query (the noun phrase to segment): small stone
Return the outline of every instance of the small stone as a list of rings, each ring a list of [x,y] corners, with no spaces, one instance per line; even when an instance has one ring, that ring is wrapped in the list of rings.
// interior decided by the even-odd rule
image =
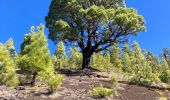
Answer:
[[[122,87],[118,87],[118,90],[124,90],[126,89]]]
[[[25,90],[25,87],[23,86],[18,86],[17,89],[20,90]]]
[[[102,77],[100,76],[102,75],[97,75],[98,78]]]

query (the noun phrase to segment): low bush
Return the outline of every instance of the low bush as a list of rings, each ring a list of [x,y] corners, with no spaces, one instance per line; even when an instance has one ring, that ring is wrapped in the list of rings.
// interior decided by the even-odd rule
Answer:
[[[141,78],[137,76],[133,76],[132,78],[131,76],[130,82],[132,83],[144,85],[150,85],[151,83],[152,82],[148,79]]]
[[[59,74],[50,73],[44,72],[40,72],[39,75],[41,79],[45,81],[49,88],[49,92],[52,93],[61,85],[63,80],[64,80],[64,76]]]
[[[166,83],[170,83],[170,70],[167,70],[163,71],[160,75],[160,79],[161,81]]]
[[[59,87],[61,86],[59,85],[61,85],[64,78],[63,75],[57,74],[58,75],[54,75],[48,79],[50,80],[47,81],[47,83],[50,88],[49,92],[50,91],[52,94],[55,90],[56,89]]]
[[[101,86],[102,87],[97,87],[92,89],[91,91],[90,89],[90,94],[96,98],[103,98],[109,96],[111,96],[113,92],[111,89],[105,88]]]
[[[160,81],[159,76],[159,74],[155,73],[149,73],[143,72],[139,72],[139,73],[131,75],[130,74],[130,78],[129,78],[131,83],[139,84],[144,85],[151,85],[152,83],[159,82]]]
[[[118,80],[116,76],[112,76],[110,80],[109,81],[112,85],[114,89],[115,86],[116,88],[118,84]]]

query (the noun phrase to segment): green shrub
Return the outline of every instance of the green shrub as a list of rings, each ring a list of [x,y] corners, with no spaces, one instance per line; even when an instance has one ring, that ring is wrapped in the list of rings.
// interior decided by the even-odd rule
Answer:
[[[143,74],[139,75],[141,74],[135,75],[134,74],[129,77],[131,78],[129,78],[131,83],[139,84],[146,85],[151,85],[152,83],[160,81],[158,74],[148,73],[148,75],[147,76],[141,75]]]
[[[118,80],[116,76],[112,76],[110,80],[109,81],[112,85],[113,87],[117,87],[118,83]]]
[[[170,83],[170,70],[166,70],[162,72],[160,76],[161,81],[166,83]]]
[[[168,100],[168,98],[166,97],[160,97],[159,100]]]
[[[95,97],[98,98],[103,98],[107,96],[111,96],[113,92],[112,90],[107,88],[101,87],[95,87],[97,88],[92,88],[94,89],[90,90],[90,94]]]
[[[46,72],[44,71],[39,73],[40,78],[44,80],[49,87],[49,92],[52,93],[61,85],[64,78],[64,76],[59,74],[55,74],[51,72]]]
[[[134,75],[130,77],[130,82],[132,83],[146,85],[150,85],[152,83],[151,80],[150,80],[146,78],[147,79],[140,77],[142,76]]]
[[[52,94],[55,90],[56,89],[61,85],[64,78],[63,75],[57,74],[58,75],[54,75],[47,80],[47,83],[50,88],[50,91]]]
[[[118,80],[116,76],[112,76],[110,80],[109,79],[109,83],[111,83],[113,91],[115,95],[115,96],[119,96],[119,94],[117,90],[118,90],[118,87],[119,83],[118,85]]]
[[[163,91],[157,91],[157,92],[160,96],[159,100],[168,100],[168,98],[164,96],[165,94],[165,92]]]

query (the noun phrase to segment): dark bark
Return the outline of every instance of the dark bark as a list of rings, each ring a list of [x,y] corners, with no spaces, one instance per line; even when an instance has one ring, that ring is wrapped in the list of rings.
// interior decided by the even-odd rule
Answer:
[[[31,85],[35,85],[35,81],[37,74],[37,72],[34,72],[33,75],[32,82],[31,80]]]
[[[87,53],[83,53],[83,58],[82,69],[90,69],[91,67],[90,63],[91,64],[90,62],[91,60],[90,57],[91,59],[91,54]]]
[[[51,94],[54,93],[54,89],[52,84],[50,87],[49,93]]]

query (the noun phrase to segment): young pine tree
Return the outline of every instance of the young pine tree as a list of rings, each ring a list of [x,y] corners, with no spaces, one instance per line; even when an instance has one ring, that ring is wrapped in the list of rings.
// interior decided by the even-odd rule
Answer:
[[[44,34],[44,27],[45,26],[41,25],[36,29],[38,30],[34,30],[34,27],[32,27],[30,33],[25,35],[25,37],[23,43],[21,45],[21,49],[20,56],[18,64],[22,71],[29,72],[33,74],[33,78],[32,79],[31,84],[34,85],[36,77],[37,76],[39,72],[44,71],[49,71],[54,72],[54,70],[52,62],[50,57],[50,53],[48,48],[47,45],[47,41]]]
[[[136,41],[135,43],[134,41],[133,46],[134,60],[133,62],[135,67],[135,74],[138,74],[138,72],[141,72],[143,68],[141,68],[146,66],[142,66],[146,64],[146,61],[144,55],[142,53],[141,49]]]
[[[147,63],[148,61],[149,66],[151,66],[153,74],[154,73],[159,73],[160,71],[160,64],[158,58],[154,56],[153,55],[150,51],[148,51],[146,57]]]
[[[14,58],[16,57],[16,53],[14,45],[13,40],[11,37],[5,44],[5,45],[7,49],[10,53],[11,57]]]
[[[162,63],[161,64],[162,70],[168,70],[169,68],[169,66],[167,61],[164,56],[163,58],[162,56]]]
[[[153,72],[152,74],[152,70],[151,65],[150,67],[147,61],[142,53],[142,52],[137,42],[135,42],[134,41],[133,46],[134,60],[132,65],[135,67],[134,70],[134,78],[133,76],[132,81],[135,81],[136,83],[147,84],[151,84],[153,82],[158,80],[158,78]]]
[[[112,63],[110,61],[110,55],[108,49],[103,56],[103,54],[104,53],[100,52],[93,54],[92,59],[92,66],[93,68],[98,70],[101,71],[110,71],[114,68],[112,68]]]
[[[71,55],[69,59],[69,65],[71,69],[78,69],[82,68],[82,54],[81,54],[75,44],[73,47],[73,48],[70,49]]]
[[[105,67],[107,66],[103,64],[104,60],[104,56],[103,56],[102,52],[98,52],[98,53],[93,54],[92,59],[92,66],[93,68],[98,70],[100,71],[104,71],[107,69]]]
[[[122,69],[122,63],[121,58],[120,49],[117,45],[116,43],[115,45],[111,46],[110,51],[110,58],[111,62],[114,66],[115,67],[119,69]]]
[[[110,52],[107,50],[106,49],[105,54],[103,58],[103,65],[105,65],[105,70],[109,71],[113,69],[113,66],[111,62],[110,56]]]
[[[133,73],[133,69],[130,57],[128,54],[129,53],[124,52],[123,54],[122,61],[123,66],[122,69],[124,72],[132,74]]]
[[[127,73],[133,74],[133,72],[134,66],[132,66],[133,54],[133,53],[130,49],[128,44],[125,44],[125,45],[122,51],[123,53],[122,59],[122,63],[123,65],[122,70]]]
[[[57,50],[55,52],[56,57],[59,58],[65,58],[66,55],[64,43],[63,42],[59,42],[57,46]]]
[[[16,74],[16,64],[14,63],[14,59],[12,59],[10,53],[6,48],[7,47],[1,44],[0,45],[0,85],[15,86],[17,86],[19,82],[18,78]]]
[[[63,42],[59,42],[57,46],[57,49],[54,54],[56,56],[57,60],[55,66],[56,67],[58,68],[67,67],[67,59],[65,49],[64,43]]]
[[[124,44],[123,53],[127,53],[130,57],[133,56],[133,53],[131,49],[130,49],[128,44],[126,42],[125,46]]]
[[[162,58],[161,67],[160,76],[159,77],[161,81],[166,83],[170,83],[170,68],[166,59],[165,58],[165,57]]]
[[[54,71],[52,70],[46,69],[45,71],[41,71],[38,73],[40,78],[46,82],[46,83],[49,87],[49,92],[52,93],[61,85],[64,78],[64,76],[59,74],[54,74]]]

